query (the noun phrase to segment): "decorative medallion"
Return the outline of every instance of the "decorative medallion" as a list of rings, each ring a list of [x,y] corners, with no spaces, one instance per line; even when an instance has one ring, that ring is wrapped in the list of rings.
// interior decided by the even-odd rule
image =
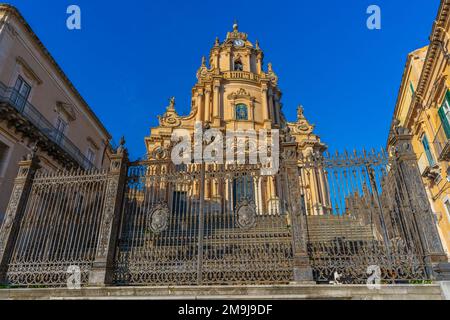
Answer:
[[[148,217],[147,224],[147,229],[148,229],[156,233],[159,233],[167,229],[169,217],[169,209],[166,203],[161,203],[156,205],[152,208],[152,209]]]
[[[253,202],[246,199],[239,204],[239,205],[237,209],[237,225],[241,228],[245,229],[249,229],[255,226],[256,226],[256,208]]]
[[[152,153],[152,158],[154,159],[161,160],[166,158],[167,156],[167,151],[161,146],[159,146],[155,148]]]

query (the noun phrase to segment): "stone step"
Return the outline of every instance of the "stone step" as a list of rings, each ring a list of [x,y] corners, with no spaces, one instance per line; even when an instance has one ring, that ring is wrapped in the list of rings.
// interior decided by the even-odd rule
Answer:
[[[19,289],[0,289],[0,299],[30,299],[34,300],[45,299],[114,299],[118,300],[125,299],[267,299],[271,300],[278,299],[327,299],[402,300],[442,300],[444,296],[439,284],[421,285],[383,285],[378,289],[371,289],[364,285],[292,285],[259,285],[251,286],[247,285],[223,286],[167,286],[153,287],[149,286],[143,287],[88,287],[77,290],[71,290],[63,288],[45,288],[33,289],[29,288]]]

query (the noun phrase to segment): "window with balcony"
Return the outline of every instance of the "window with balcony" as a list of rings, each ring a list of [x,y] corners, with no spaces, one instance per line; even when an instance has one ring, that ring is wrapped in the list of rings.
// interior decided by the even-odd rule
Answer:
[[[12,96],[12,101],[17,107],[22,108],[24,107],[29,97],[31,90],[31,86],[20,76],[19,76],[16,81],[14,88],[14,90]]]
[[[450,97],[450,91],[449,91],[446,96],[445,100],[443,104],[438,111],[438,113],[447,139],[450,139],[450,101],[449,103]]]
[[[90,148],[88,148],[86,156],[87,160],[92,164],[94,164],[95,158],[95,152]]]
[[[9,146],[7,145],[1,141],[0,142],[0,176],[2,176],[2,173],[6,165],[7,158],[8,156]]]
[[[246,105],[244,104],[237,104],[235,108],[235,116],[236,120],[248,120],[248,109]]]
[[[444,203],[447,215],[450,220],[450,199],[447,199]]]
[[[426,135],[424,134],[422,137],[422,143],[428,162],[429,166],[431,167],[435,165],[435,161],[432,153],[430,147],[429,141]]]
[[[57,144],[58,143],[60,143],[64,136],[67,128],[67,122],[60,117],[58,117],[56,123],[56,131],[55,136]]]

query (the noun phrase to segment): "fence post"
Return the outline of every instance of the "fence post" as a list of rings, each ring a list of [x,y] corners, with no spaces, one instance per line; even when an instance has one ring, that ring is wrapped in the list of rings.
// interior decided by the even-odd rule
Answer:
[[[16,177],[2,226],[0,230],[0,283],[6,283],[6,275],[10,259],[13,251],[28,198],[31,189],[34,176],[38,166],[39,161],[35,154],[35,150],[23,160],[19,162],[19,168],[17,177]]]
[[[282,144],[283,155],[282,158],[289,192],[288,197],[290,212],[291,226],[293,241],[294,265],[294,282],[297,283],[310,284],[315,283],[313,280],[313,274],[307,249],[307,241],[306,237],[307,233],[306,220],[306,213],[301,200],[299,181],[299,175],[297,151],[297,144],[295,140],[288,131],[285,135]]]
[[[91,270],[89,274],[89,286],[104,286],[112,283],[113,277],[113,268],[115,253],[119,232],[121,209],[126,179],[128,158],[126,149],[124,147],[125,140],[122,137],[117,153],[111,157],[110,170],[108,174],[108,178],[104,203],[101,215],[102,215],[95,259]]]
[[[411,223],[415,224],[418,230],[419,237],[428,271],[435,279],[441,280],[450,276],[450,266],[439,235],[434,215],[432,211],[418,165],[417,158],[412,147],[411,141],[413,137],[407,129],[399,126],[394,128],[394,134],[390,143],[392,147],[390,151],[398,167],[399,173],[396,178],[399,179],[399,183],[404,186],[411,205],[412,210]]]

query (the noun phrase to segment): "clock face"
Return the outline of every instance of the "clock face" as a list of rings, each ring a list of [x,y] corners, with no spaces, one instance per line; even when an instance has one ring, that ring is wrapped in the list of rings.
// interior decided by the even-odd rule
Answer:
[[[238,47],[240,47],[244,46],[244,41],[240,39],[236,39],[238,40],[234,40],[234,45]]]

